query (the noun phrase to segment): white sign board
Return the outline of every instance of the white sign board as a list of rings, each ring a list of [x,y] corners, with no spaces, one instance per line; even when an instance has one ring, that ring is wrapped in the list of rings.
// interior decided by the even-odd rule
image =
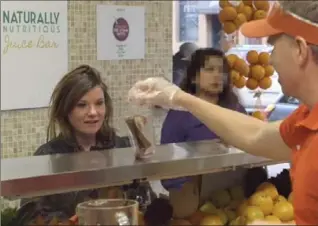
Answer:
[[[97,60],[112,60],[135,59],[144,59],[145,55],[145,8],[138,6],[103,5],[97,5]]]
[[[68,50],[67,1],[1,1],[1,110],[47,107],[49,103],[50,96],[54,87],[58,81],[68,70]]]

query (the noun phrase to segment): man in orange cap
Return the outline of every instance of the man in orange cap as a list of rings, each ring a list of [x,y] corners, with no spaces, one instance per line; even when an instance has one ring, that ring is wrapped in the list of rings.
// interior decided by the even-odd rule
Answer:
[[[283,121],[271,123],[261,121],[252,117],[228,110],[185,93],[176,86],[162,78],[156,77],[137,82],[129,92],[129,100],[140,105],[159,105],[163,107],[188,110],[205,124],[226,142],[253,155],[262,156],[277,160],[292,161],[291,177],[293,182],[293,200],[296,225],[318,225],[318,166],[318,40],[318,1],[314,1],[281,1],[274,4],[266,19],[246,23],[242,27],[242,33],[248,37],[268,37],[268,43],[274,46],[271,57],[272,63],[279,75],[279,81],[285,94],[299,99],[303,104],[296,111]]]

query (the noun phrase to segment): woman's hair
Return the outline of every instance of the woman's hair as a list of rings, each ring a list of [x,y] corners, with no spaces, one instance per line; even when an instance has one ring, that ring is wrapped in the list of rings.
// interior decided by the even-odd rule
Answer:
[[[204,68],[206,59],[209,56],[214,56],[219,57],[223,59],[223,91],[219,95],[219,100],[218,105],[225,107],[236,108],[239,103],[238,99],[236,95],[233,91],[229,73],[230,69],[226,58],[223,52],[219,50],[212,48],[202,48],[193,53],[191,57],[191,60],[187,69],[186,75],[181,83],[180,88],[184,91],[193,95],[197,95],[198,88],[195,82],[197,76],[201,68]]]
[[[102,138],[105,142],[113,140],[114,129],[110,126],[113,115],[113,108],[111,99],[108,93],[108,88],[102,80],[99,72],[95,69],[87,65],[82,65],[67,73],[58,83],[54,89],[52,94],[50,103],[51,103],[49,114],[49,124],[47,130],[47,141],[51,140],[61,135],[65,140],[74,139],[72,126],[69,121],[68,116],[80,99],[88,92],[95,87],[99,87],[102,89],[104,96],[106,111],[105,118],[101,128],[97,133],[97,137]],[[59,129],[59,135],[57,134]]]

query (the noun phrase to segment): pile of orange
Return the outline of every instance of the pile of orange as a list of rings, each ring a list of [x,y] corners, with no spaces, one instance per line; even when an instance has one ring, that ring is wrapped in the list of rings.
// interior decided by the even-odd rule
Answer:
[[[270,65],[270,54],[266,52],[263,52],[259,53],[254,50],[252,50],[247,53],[246,59],[249,64],[249,68],[250,68],[247,81],[246,82],[246,87],[251,90],[254,90],[258,88],[265,90],[271,87],[272,83],[272,81],[271,77],[274,73],[274,69],[272,65]]]
[[[236,88],[242,88],[245,86],[246,82],[246,77],[248,77],[249,73],[249,66],[246,62],[245,60],[234,54],[230,54],[226,56],[230,69],[230,75],[232,83]]]
[[[225,0],[219,0],[219,4],[222,9],[219,13],[219,19],[223,26],[223,29],[226,34],[231,34],[239,29],[242,24],[248,21],[257,20],[265,18],[270,7],[270,4],[268,0],[258,0],[250,1],[252,0],[247,0],[235,1],[239,4],[232,4],[233,1]]]

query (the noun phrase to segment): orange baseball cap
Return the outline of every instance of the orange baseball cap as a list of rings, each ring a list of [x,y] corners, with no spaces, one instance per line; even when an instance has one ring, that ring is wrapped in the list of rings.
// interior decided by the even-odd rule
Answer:
[[[268,16],[264,19],[248,22],[242,25],[241,29],[241,33],[245,36],[251,38],[258,38],[270,36],[284,33],[294,37],[299,36],[303,38],[309,43],[313,44],[318,45],[318,25],[308,20],[302,18],[290,12],[283,10],[278,2],[275,2],[272,7],[268,14]]]

